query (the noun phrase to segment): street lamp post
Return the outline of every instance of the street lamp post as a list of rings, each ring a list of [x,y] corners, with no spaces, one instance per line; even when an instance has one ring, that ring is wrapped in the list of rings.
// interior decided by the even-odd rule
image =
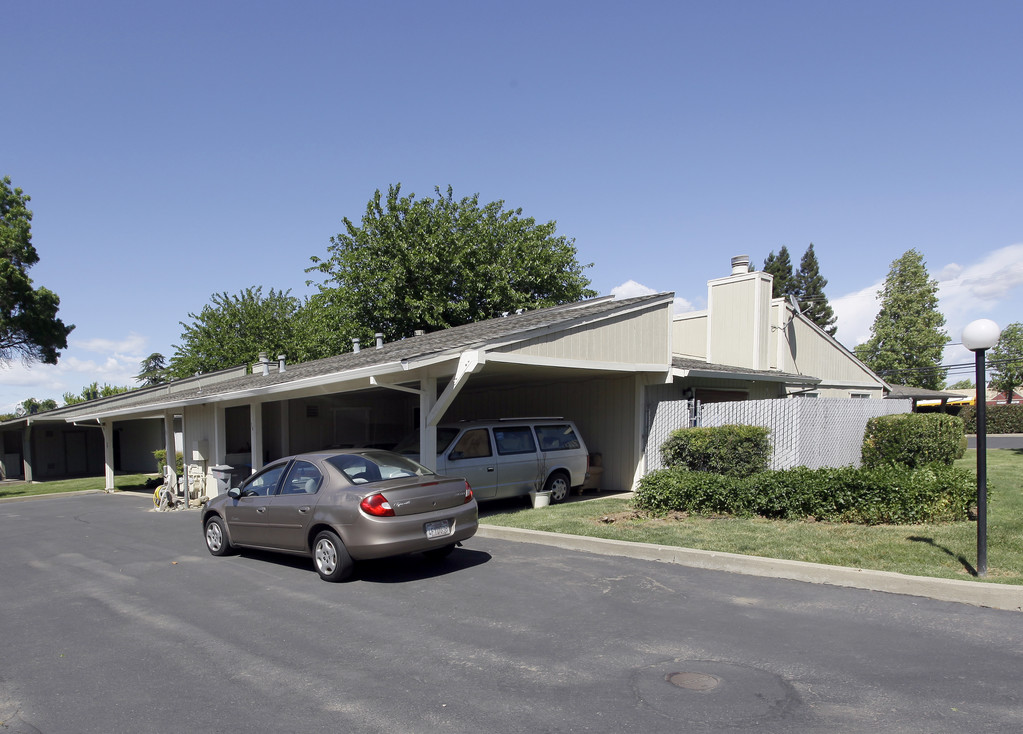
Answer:
[[[961,344],[975,353],[976,373],[977,467],[977,577],[987,576],[987,522],[986,501],[987,497],[986,476],[986,385],[985,352],[996,344],[1000,335],[1000,328],[990,319],[979,319],[968,324],[963,331]]]

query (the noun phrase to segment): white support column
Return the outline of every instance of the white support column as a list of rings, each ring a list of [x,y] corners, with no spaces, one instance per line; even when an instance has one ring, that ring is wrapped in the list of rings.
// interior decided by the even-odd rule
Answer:
[[[210,455],[207,458],[209,465],[226,465],[226,423],[225,408],[222,404],[218,403],[214,405],[214,439],[212,443]]]
[[[23,478],[28,484],[33,481],[33,457],[31,436],[32,430],[32,425],[26,420],[26,425],[23,431],[22,451],[23,467]]]
[[[113,421],[103,421],[101,425],[104,449],[105,479],[105,490],[111,493],[114,489],[114,456],[113,425]]]
[[[436,459],[437,447],[436,424],[431,425],[429,419],[437,400],[437,380],[430,374],[429,369],[424,369],[424,375],[420,381],[420,418],[419,422],[420,440],[420,463],[432,470],[436,471],[437,463]]]
[[[250,411],[250,436],[251,458],[250,458],[253,474],[263,467],[263,457],[264,453],[263,444],[262,403],[258,402],[254,402],[249,405]]]

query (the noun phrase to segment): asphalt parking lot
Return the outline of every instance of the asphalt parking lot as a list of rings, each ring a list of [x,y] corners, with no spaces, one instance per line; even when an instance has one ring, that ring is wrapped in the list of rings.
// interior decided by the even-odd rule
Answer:
[[[348,584],[325,584],[305,560],[257,553],[214,559],[204,549],[197,512],[155,513],[147,496],[97,494],[0,504],[1,605],[5,642],[0,668],[0,732],[620,732],[735,731],[755,728],[768,732],[904,732],[1019,731],[1023,728],[1023,633],[1019,614],[928,599],[725,573],[488,538],[474,538],[439,566],[417,556],[362,564]]]

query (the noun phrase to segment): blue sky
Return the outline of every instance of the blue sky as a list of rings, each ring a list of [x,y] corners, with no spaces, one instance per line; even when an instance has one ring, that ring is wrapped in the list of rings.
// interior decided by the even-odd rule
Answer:
[[[305,296],[309,257],[323,255],[343,216],[358,220],[374,190],[396,182],[422,197],[450,184],[456,195],[503,201],[574,239],[594,288],[603,294],[674,290],[683,309],[705,306],[707,279],[727,275],[731,255],[748,254],[756,265],[785,244],[796,261],[813,241],[844,344],[865,340],[877,308],[873,296],[895,258],[916,247],[941,285],[942,305],[954,343],[972,318],[1023,322],[1023,54],[1023,4],[1016,2],[570,2],[241,2],[34,2],[4,4],[4,72],[0,77],[0,171],[32,197],[33,241],[42,259],[30,275],[61,297],[61,317],[76,326],[60,365],[0,368],[0,413],[29,397],[57,399],[90,383],[130,384],[140,361],[154,350],[171,356],[189,312],[198,312],[214,294],[263,285]],[[968,353],[952,347],[948,362],[969,361]]]

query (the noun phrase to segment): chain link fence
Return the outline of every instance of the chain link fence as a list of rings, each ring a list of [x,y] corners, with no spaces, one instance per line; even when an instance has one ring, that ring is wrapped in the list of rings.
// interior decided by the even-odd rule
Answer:
[[[647,472],[664,467],[659,448],[674,429],[698,425],[717,426],[732,424],[764,426],[771,430],[770,439],[774,448],[770,464],[770,469],[786,469],[801,465],[813,469],[822,467],[859,466],[862,441],[867,420],[878,416],[911,412],[911,400],[858,400],[842,398],[818,398],[814,399],[775,399],[699,404],[694,401],[660,401],[648,413],[648,425],[645,458]]]

